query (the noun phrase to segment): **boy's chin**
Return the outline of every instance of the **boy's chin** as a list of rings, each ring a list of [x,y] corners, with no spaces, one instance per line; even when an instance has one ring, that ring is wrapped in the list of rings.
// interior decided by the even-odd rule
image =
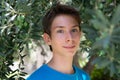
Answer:
[[[72,57],[76,54],[76,52],[70,51],[71,52],[67,52],[67,56]]]

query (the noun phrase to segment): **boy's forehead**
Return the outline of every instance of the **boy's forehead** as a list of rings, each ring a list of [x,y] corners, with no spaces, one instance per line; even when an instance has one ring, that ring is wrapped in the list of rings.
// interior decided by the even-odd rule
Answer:
[[[68,15],[59,15],[55,17],[52,22],[52,25],[59,26],[61,27],[66,25],[70,25],[74,26],[79,24],[76,19],[72,16]]]

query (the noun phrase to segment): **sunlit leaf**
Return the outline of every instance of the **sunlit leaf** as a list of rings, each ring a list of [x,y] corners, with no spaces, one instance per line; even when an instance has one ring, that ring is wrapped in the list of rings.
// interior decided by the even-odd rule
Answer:
[[[9,22],[13,21],[16,17],[17,15],[18,14],[14,15],[7,21]]]
[[[12,8],[13,9],[11,5],[9,3],[5,2],[7,12],[8,10],[9,12]]]
[[[5,14],[6,17],[10,15],[12,13],[10,12]]]

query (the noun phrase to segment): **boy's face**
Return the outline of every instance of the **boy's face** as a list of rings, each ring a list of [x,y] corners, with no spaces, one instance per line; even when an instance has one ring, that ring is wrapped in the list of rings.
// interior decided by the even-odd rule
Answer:
[[[76,52],[79,46],[80,40],[81,31],[79,29],[79,25],[77,21],[71,16],[67,15],[58,15],[60,16],[56,16],[53,21],[51,27],[51,36],[49,36],[49,35],[45,33],[44,35],[44,39],[47,44],[50,45],[51,45],[53,52],[53,54],[55,54],[63,56],[74,56],[74,55]]]

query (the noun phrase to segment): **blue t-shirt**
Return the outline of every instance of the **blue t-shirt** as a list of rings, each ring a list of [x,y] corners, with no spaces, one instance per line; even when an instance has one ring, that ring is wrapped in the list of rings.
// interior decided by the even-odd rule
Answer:
[[[78,68],[75,66],[73,66],[75,72],[72,74],[66,74],[58,71],[50,67],[46,64],[43,65],[28,77],[26,80],[90,80],[90,78],[88,74],[82,70]]]

